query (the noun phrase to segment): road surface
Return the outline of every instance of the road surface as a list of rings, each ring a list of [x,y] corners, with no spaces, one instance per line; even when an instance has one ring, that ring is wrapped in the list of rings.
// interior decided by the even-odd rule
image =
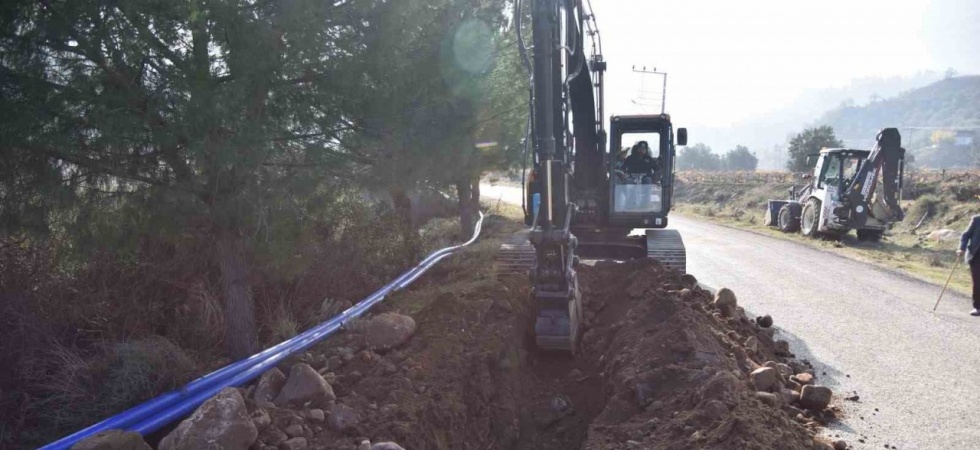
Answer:
[[[832,387],[847,416],[827,431],[830,436],[839,436],[857,448],[884,448],[885,444],[902,449],[980,449],[980,318],[969,317],[970,299],[948,291],[936,313],[931,312],[940,287],[801,244],[672,214],[669,227],[680,230],[687,248],[688,270],[701,282],[714,288],[729,287],[749,313],[773,315],[778,337],[789,341],[793,352],[815,364],[819,383]],[[520,190],[510,186],[483,186],[483,198],[520,203]],[[861,397],[857,403],[841,399],[856,393]]]

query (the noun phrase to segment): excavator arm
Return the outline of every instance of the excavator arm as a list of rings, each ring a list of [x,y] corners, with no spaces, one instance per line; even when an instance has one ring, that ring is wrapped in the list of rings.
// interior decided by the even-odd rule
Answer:
[[[601,84],[592,81],[592,72],[600,66],[585,59],[586,13],[580,0],[532,0],[533,55],[532,60],[532,124],[535,161],[533,190],[540,197],[540,206],[536,208],[529,239],[534,248],[535,262],[530,272],[532,291],[538,310],[535,332],[537,346],[542,349],[575,352],[579,339],[582,307],[575,267],[577,240],[570,229],[577,207],[572,201],[571,186],[575,162],[584,171],[579,178],[580,189],[602,185],[603,151],[601,111],[601,96],[597,103],[596,93],[601,94]]]
[[[841,196],[843,207],[847,209],[848,227],[859,228],[866,224],[871,213],[873,196],[880,191],[882,208],[878,210],[876,217],[879,221],[886,222],[901,221],[905,216],[899,203],[904,171],[904,161],[905,149],[901,147],[901,137],[897,128],[885,128],[876,136],[876,145],[867,159],[862,164],[850,183]],[[876,189],[880,174],[882,189]]]

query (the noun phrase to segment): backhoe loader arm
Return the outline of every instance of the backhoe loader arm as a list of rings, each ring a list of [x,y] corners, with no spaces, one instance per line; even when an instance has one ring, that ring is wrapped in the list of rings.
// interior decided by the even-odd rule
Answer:
[[[884,128],[876,138],[876,145],[866,161],[861,166],[848,187],[841,196],[842,203],[850,209],[850,226],[859,227],[866,223],[870,209],[870,205],[877,186],[879,175],[881,175],[883,200],[889,217],[877,217],[883,221],[900,221],[905,216],[899,204],[899,199],[904,169],[904,158],[905,150],[901,146],[901,136],[897,128]]]

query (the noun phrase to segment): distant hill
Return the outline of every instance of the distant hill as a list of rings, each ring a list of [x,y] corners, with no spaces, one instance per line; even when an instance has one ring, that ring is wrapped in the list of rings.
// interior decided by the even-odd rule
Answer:
[[[811,125],[831,125],[839,138],[843,139],[848,146],[871,147],[876,131],[885,127],[899,127],[905,139],[906,147],[914,152],[930,145],[931,130],[914,130],[906,127],[980,127],[980,76],[971,75],[950,78],[935,82],[926,86],[908,91],[887,99],[873,100],[864,105],[844,104],[827,112]]]
[[[857,78],[845,85],[805,91],[794,98],[786,98],[786,104],[775,106],[771,112],[758,116],[737,118],[731,125],[712,127],[691,127],[692,142],[702,142],[710,146],[718,153],[723,153],[740,145],[748,146],[760,158],[759,169],[778,170],[785,168],[786,152],[785,145],[791,137],[801,131],[820,114],[842,105],[865,104],[876,98],[889,98],[933,83],[942,78],[943,74],[933,71],[924,71],[911,75],[901,76]]]

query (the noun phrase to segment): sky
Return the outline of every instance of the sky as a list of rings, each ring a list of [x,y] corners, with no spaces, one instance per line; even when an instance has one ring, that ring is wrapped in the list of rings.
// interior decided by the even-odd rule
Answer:
[[[667,72],[667,109],[677,127],[727,127],[771,114],[810,92],[847,86],[852,80],[873,77],[911,76],[927,70],[942,72],[951,67],[961,74],[980,73],[980,0],[658,0],[592,0],[609,70],[606,77],[606,111],[610,114],[658,113],[662,79],[655,75],[643,76],[632,72],[633,65]],[[825,111],[813,111],[814,118]]]

